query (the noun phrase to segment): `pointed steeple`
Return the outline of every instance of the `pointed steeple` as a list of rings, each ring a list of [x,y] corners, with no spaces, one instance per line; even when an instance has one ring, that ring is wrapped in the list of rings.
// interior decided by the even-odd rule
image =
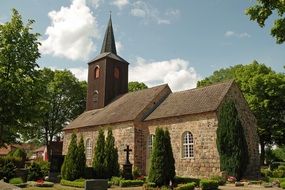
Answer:
[[[103,53],[110,52],[116,55],[117,55],[115,42],[115,38],[114,37],[112,24],[111,15],[110,16],[110,17],[108,25],[105,33],[104,40],[102,45],[101,54]]]

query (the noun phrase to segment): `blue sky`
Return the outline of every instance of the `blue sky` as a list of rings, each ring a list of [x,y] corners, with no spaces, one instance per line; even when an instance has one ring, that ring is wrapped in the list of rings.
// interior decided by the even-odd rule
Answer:
[[[256,60],[269,66],[278,72],[284,72],[285,58],[285,44],[278,46],[270,35],[270,28],[272,24],[272,17],[267,21],[265,28],[260,28],[255,22],[249,21],[248,17],[244,14],[244,10],[255,1],[247,0],[153,0],[48,0],[43,1],[37,0],[1,0],[0,13],[0,22],[4,23],[10,19],[11,9],[16,8],[25,20],[32,19],[36,21],[32,28],[41,35],[42,46],[40,50],[43,56],[37,61],[41,67],[49,67],[55,69],[69,69],[81,80],[87,79],[87,62],[99,54],[109,16],[109,11],[112,11],[112,20],[117,44],[118,54],[130,63],[129,74],[129,79],[147,83],[145,84],[152,86],[163,83],[168,83],[174,91],[187,89],[195,87],[197,81],[211,74],[218,69],[239,64],[246,64]]]

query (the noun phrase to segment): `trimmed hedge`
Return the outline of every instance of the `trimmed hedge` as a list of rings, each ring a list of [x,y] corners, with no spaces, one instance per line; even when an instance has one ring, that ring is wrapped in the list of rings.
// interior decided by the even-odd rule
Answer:
[[[13,178],[9,180],[9,183],[14,185],[23,183],[23,182],[22,178],[18,177],[19,178]]]
[[[124,179],[121,177],[117,177],[115,176],[111,178],[111,181],[112,185],[119,186],[120,185],[120,181]]]
[[[144,181],[142,180],[120,180],[120,187],[129,187],[142,186],[144,183]]]
[[[196,185],[196,183],[194,182],[190,182],[192,183],[188,183],[184,185],[177,188],[174,189],[176,190],[194,190]]]
[[[285,182],[281,182],[283,183],[280,183],[280,187],[283,189],[285,189]]]
[[[221,186],[225,185],[227,181],[226,180],[224,177],[220,176],[213,176],[209,179],[214,180],[219,182],[217,183]]]
[[[196,178],[182,177],[177,176],[174,178],[174,182],[177,184],[184,184],[188,183],[195,182],[197,186],[200,182],[200,179]]]
[[[75,187],[84,188],[85,184],[85,179],[84,181],[78,180],[72,181],[61,179],[60,184],[64,186],[68,186]]]
[[[218,182],[219,181],[214,180],[202,179],[200,182],[200,186],[202,190],[217,190],[219,185]]]
[[[42,183],[38,183],[34,185],[37,187],[53,187],[54,185],[54,183],[45,181]]]

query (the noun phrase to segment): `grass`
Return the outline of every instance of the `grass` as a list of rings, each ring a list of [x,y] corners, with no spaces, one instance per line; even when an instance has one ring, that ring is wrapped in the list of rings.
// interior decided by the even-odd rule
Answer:
[[[59,184],[55,184],[54,187],[33,187],[21,188],[24,190],[82,190],[85,188],[78,188],[72,187],[62,186]]]

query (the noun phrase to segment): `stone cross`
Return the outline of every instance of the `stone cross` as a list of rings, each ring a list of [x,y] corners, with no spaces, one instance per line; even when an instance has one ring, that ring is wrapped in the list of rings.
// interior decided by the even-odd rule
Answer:
[[[130,164],[129,157],[129,153],[133,150],[129,148],[129,146],[128,144],[126,149],[123,150],[126,152],[126,164]]]

